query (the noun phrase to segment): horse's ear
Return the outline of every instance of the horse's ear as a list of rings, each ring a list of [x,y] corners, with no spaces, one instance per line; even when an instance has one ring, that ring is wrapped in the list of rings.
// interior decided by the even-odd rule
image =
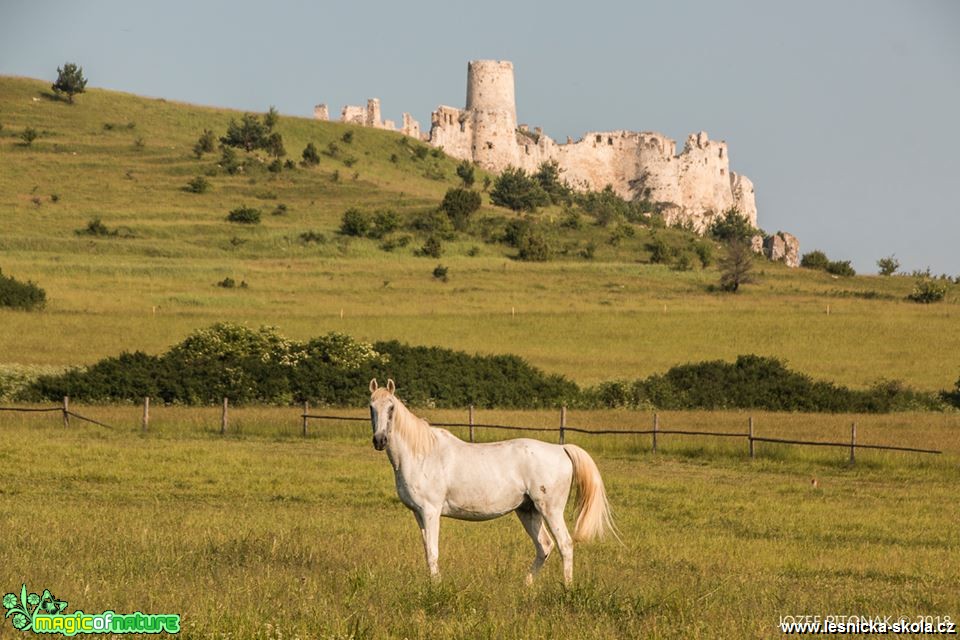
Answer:
[[[393,380],[388,378],[387,385],[387,390],[390,394],[394,394],[395,390],[395,384]]]
[[[378,388],[378,384],[376,379],[375,378],[370,381],[369,389],[371,393],[375,392]]]

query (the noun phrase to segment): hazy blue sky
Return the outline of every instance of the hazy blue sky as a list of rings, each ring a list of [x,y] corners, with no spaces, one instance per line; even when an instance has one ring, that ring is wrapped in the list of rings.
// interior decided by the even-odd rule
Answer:
[[[851,259],[859,271],[874,272],[876,259],[894,252],[906,269],[931,267],[935,272],[960,272],[960,2],[945,1],[677,1],[652,4],[629,2],[456,2],[200,2],[65,2],[3,0],[0,6],[0,73],[54,79],[56,67],[66,61],[81,63],[92,86],[211,105],[262,111],[273,104],[284,114],[309,116],[315,103],[327,102],[335,114],[343,104],[362,104],[367,97],[379,97],[388,119],[408,110],[428,129],[430,112],[438,104],[464,106],[467,60],[485,57],[514,61],[519,119],[560,140],[594,129],[657,130],[679,140],[699,129],[728,142],[732,169],[751,177],[756,187],[760,226],[769,232],[786,230],[800,237],[803,252],[820,247],[833,258]]]

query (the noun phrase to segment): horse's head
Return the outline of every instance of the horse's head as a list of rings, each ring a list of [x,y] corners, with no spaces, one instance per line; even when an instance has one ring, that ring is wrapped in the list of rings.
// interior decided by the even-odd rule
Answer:
[[[370,390],[371,394],[370,405],[371,421],[373,433],[373,445],[377,451],[381,451],[387,446],[387,439],[393,424],[395,408],[398,401],[394,394],[395,386],[393,379],[388,379],[386,388],[379,388],[376,378],[370,381]]]

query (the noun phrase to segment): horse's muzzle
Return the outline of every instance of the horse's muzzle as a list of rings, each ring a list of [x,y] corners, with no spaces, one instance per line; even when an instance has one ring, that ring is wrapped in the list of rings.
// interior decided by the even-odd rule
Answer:
[[[386,437],[381,434],[375,434],[373,437],[373,444],[374,448],[378,451],[384,450],[386,443]]]

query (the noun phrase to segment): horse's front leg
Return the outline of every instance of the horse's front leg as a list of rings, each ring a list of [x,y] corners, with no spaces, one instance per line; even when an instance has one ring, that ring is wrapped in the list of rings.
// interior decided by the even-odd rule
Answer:
[[[439,580],[440,575],[438,566],[440,511],[429,506],[424,506],[421,511],[415,513],[420,528],[424,546],[425,556],[429,571],[432,579]]]

